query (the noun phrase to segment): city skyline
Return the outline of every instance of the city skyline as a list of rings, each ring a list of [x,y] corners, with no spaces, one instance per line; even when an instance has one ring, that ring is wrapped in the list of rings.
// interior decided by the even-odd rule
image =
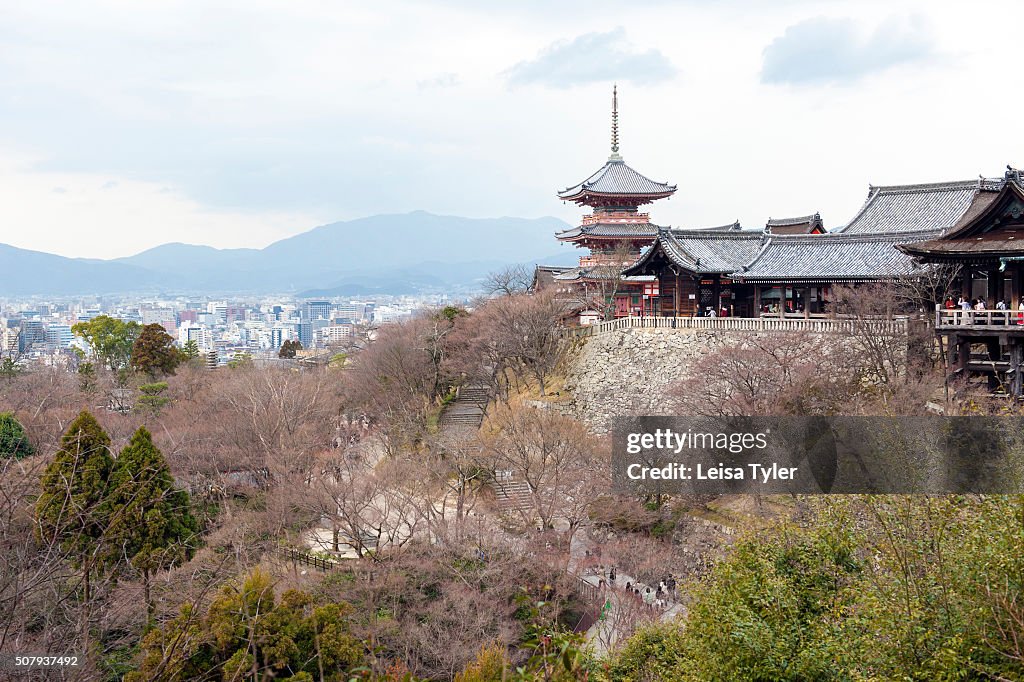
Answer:
[[[554,194],[588,176],[607,157],[611,84],[619,83],[622,156],[646,175],[679,185],[678,195],[659,208],[654,222],[688,228],[735,221],[757,228],[767,218],[820,212],[829,228],[851,219],[872,184],[953,180],[1001,173],[1005,165],[1022,163],[998,137],[974,132],[1020,105],[1021,94],[1001,86],[1003,65],[1013,64],[1014,3],[994,3],[984,13],[925,3],[727,3],[709,9],[694,3],[644,2],[628,10],[606,2],[479,9],[470,3],[441,0],[373,6],[296,3],[284,17],[267,5],[174,3],[144,11],[123,3],[0,5],[7,29],[0,36],[4,135],[0,137],[0,242],[61,255],[104,258],[128,256],[166,242],[184,242],[223,248],[257,248],[332,221],[415,210],[469,217],[555,217],[573,223],[577,213]],[[999,110],[983,110],[965,94],[997,89],[1002,97]]]

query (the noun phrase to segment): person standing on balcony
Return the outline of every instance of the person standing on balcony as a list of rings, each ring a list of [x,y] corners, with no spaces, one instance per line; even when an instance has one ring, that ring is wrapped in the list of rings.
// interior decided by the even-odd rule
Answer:
[[[948,310],[954,309],[957,306],[954,303],[952,296],[947,296],[944,303],[944,308]]]

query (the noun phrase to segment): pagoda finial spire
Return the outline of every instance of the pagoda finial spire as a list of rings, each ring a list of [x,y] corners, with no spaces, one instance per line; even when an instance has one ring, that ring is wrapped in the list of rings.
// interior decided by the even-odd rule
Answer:
[[[617,84],[613,84],[613,97],[612,120],[611,156],[610,160],[621,160],[619,153],[618,122],[617,95]]]

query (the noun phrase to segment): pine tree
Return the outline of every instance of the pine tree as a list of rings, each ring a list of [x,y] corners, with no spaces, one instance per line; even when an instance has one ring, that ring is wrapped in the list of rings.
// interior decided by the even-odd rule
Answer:
[[[174,345],[174,339],[165,330],[162,325],[154,323],[144,326],[133,344],[131,352],[131,365],[134,369],[144,372],[154,379],[160,374],[172,374],[183,359],[182,354]]]
[[[111,521],[109,532],[112,542],[142,576],[148,617],[152,616],[153,606],[150,591],[150,580],[153,573],[186,561],[192,556],[200,526],[191,511],[191,502],[188,493],[174,488],[174,480],[162,452],[154,445],[151,435],[144,427],[140,427],[119,454],[110,476],[106,504]]]
[[[200,353],[198,343],[195,339],[190,339],[182,346],[181,351],[184,360],[187,361],[193,360],[198,358]]]
[[[303,350],[302,344],[297,340],[285,340],[279,350],[279,358],[286,359],[294,359],[299,351]]]
[[[11,412],[2,412],[0,416],[0,458],[11,458],[18,459],[34,454],[35,450],[27,437],[21,424]]]
[[[107,480],[113,466],[109,437],[89,411],[82,411],[71,424],[62,438],[60,449],[41,477],[42,490],[35,506],[40,539],[59,542],[62,550],[69,554],[74,565],[82,570],[85,602],[91,600],[90,577],[97,566],[107,523],[104,501],[107,488]]]

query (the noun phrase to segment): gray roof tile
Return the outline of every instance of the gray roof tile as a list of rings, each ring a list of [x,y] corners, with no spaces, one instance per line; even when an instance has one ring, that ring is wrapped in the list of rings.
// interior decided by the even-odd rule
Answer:
[[[978,180],[924,184],[870,187],[868,197],[851,222],[835,231],[850,234],[905,232],[928,230],[944,230],[955,224],[969,207],[976,192],[984,186],[986,181]]]
[[[671,261],[688,270],[700,273],[729,273],[743,266],[756,256],[764,239],[761,230],[741,230],[736,223],[723,228],[701,229],[659,229],[657,242],[646,250],[637,262],[626,271],[634,272],[649,260],[657,250],[663,252]]]
[[[645,237],[654,238],[659,230],[658,226],[650,223],[597,223],[573,228],[557,233],[556,237],[561,240],[572,240],[584,236],[612,238],[619,237],[625,238],[636,237]]]
[[[737,269],[734,276],[749,281],[769,281],[792,280],[817,281],[882,279],[908,275],[916,269],[914,259],[895,248],[897,244],[927,240],[939,234],[938,230],[866,234],[782,235],[769,237],[757,256],[745,268]]]
[[[676,186],[654,181],[639,173],[618,159],[610,159],[603,167],[582,182],[557,193],[560,198],[571,199],[586,193],[608,195],[633,195],[638,196],[671,194],[676,190]]]

